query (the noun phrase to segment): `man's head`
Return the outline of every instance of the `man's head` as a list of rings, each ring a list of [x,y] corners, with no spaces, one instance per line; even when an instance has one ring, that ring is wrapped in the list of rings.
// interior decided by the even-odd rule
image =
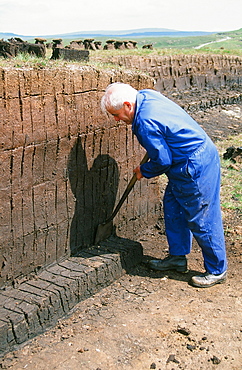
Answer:
[[[132,123],[134,116],[136,99],[137,91],[128,84],[120,83],[113,83],[107,87],[104,95],[101,100],[101,107],[103,112],[107,112],[114,116],[115,121],[119,121],[121,120],[128,124]]]

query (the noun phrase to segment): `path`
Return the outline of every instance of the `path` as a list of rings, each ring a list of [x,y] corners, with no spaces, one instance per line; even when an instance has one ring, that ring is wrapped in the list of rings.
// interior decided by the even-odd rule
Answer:
[[[195,49],[200,49],[205,46],[215,43],[217,43],[225,41],[231,39],[231,37],[228,37],[218,40],[202,44],[196,47],[193,48]]]

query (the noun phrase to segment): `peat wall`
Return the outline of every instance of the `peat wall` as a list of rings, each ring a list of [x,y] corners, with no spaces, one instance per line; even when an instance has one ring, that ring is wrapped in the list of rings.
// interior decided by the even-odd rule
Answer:
[[[105,221],[112,211],[116,201],[120,198],[135,167],[145,153],[131,133],[131,126],[127,127],[123,122],[118,123],[104,115],[100,109],[100,99],[106,86],[111,82],[120,81],[129,83],[138,89],[146,87],[152,88],[154,81],[149,77],[131,72],[101,71],[88,67],[72,67],[60,69],[14,69],[2,68],[0,82],[1,142],[0,153],[0,207],[1,231],[0,250],[0,286],[7,284],[15,284],[25,276],[77,252],[81,248],[92,245],[97,225]],[[156,181],[149,182],[149,193],[147,180],[137,184],[115,219],[117,225],[117,234],[132,239],[142,225],[150,222],[152,218],[157,217],[159,206],[159,189]]]
[[[196,55],[182,55],[162,56],[154,55],[148,56],[122,55],[102,57],[102,62],[110,63],[130,69],[145,72],[156,80],[156,89],[161,92],[173,90],[173,89],[184,90],[196,87],[200,89],[209,88],[217,88],[226,87],[235,88],[242,85],[242,58],[235,56],[198,54]],[[98,57],[92,56],[92,59],[99,59]]]
[[[186,55],[181,56],[151,56],[147,57],[129,56],[107,57],[101,61],[124,67],[126,70],[99,70],[88,67],[73,67],[42,69],[22,69],[0,68],[0,91],[1,136],[0,151],[0,231],[1,235],[0,248],[0,286],[11,283],[16,283],[25,276],[64,258],[93,243],[97,225],[105,221],[120,198],[132,174],[133,169],[141,159],[144,152],[132,134],[130,127],[121,122],[117,123],[103,114],[100,109],[100,99],[106,86],[111,82],[118,81],[129,83],[137,89],[154,87],[168,95],[174,91],[192,91],[195,87],[199,92],[205,91],[207,97],[210,88],[227,89],[218,99],[218,104],[225,102],[230,103],[242,100],[242,93],[238,93],[229,95],[227,91],[241,89],[242,69],[242,58],[232,56]],[[139,181],[115,219],[117,234],[124,237],[135,239],[141,229],[158,218],[160,209],[160,191],[157,179]],[[194,103],[185,102],[186,98],[184,93],[180,104],[192,110]],[[207,107],[207,101],[196,103],[197,108]]]

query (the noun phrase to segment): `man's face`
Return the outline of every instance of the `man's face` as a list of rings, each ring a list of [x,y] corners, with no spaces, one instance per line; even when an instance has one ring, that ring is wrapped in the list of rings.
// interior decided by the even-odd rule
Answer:
[[[112,109],[114,108],[108,108],[107,110],[114,118],[117,122],[121,120],[126,123],[131,125],[134,117],[134,105],[127,102],[125,102],[122,108],[118,110]]]

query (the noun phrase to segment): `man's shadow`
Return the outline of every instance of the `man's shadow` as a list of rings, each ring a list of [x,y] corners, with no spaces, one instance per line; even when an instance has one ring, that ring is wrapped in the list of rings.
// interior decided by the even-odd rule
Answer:
[[[87,160],[81,137],[78,137],[70,153],[68,161],[68,173],[72,191],[76,199],[75,210],[70,229],[70,248],[72,256],[77,255],[84,249],[93,245],[97,228],[98,225],[106,221],[111,214],[113,210],[116,198],[119,180],[119,173],[116,161],[108,155],[98,155],[94,161],[92,167],[88,170]],[[145,254],[141,263],[137,265],[126,269],[130,275],[149,276],[150,278],[157,279],[165,278],[189,282],[188,281],[197,271],[190,270],[187,274],[183,274],[169,271],[165,272],[153,271],[148,266],[148,261],[154,257]]]
[[[81,137],[78,137],[70,153],[68,161],[68,174],[72,191],[76,199],[75,210],[70,229],[70,245],[71,255],[76,255],[78,251],[86,247],[93,245],[97,226],[105,221],[112,213],[114,206],[118,187],[119,177],[118,167],[116,161],[108,155],[98,155],[94,161],[92,167],[88,170],[87,160]]]

